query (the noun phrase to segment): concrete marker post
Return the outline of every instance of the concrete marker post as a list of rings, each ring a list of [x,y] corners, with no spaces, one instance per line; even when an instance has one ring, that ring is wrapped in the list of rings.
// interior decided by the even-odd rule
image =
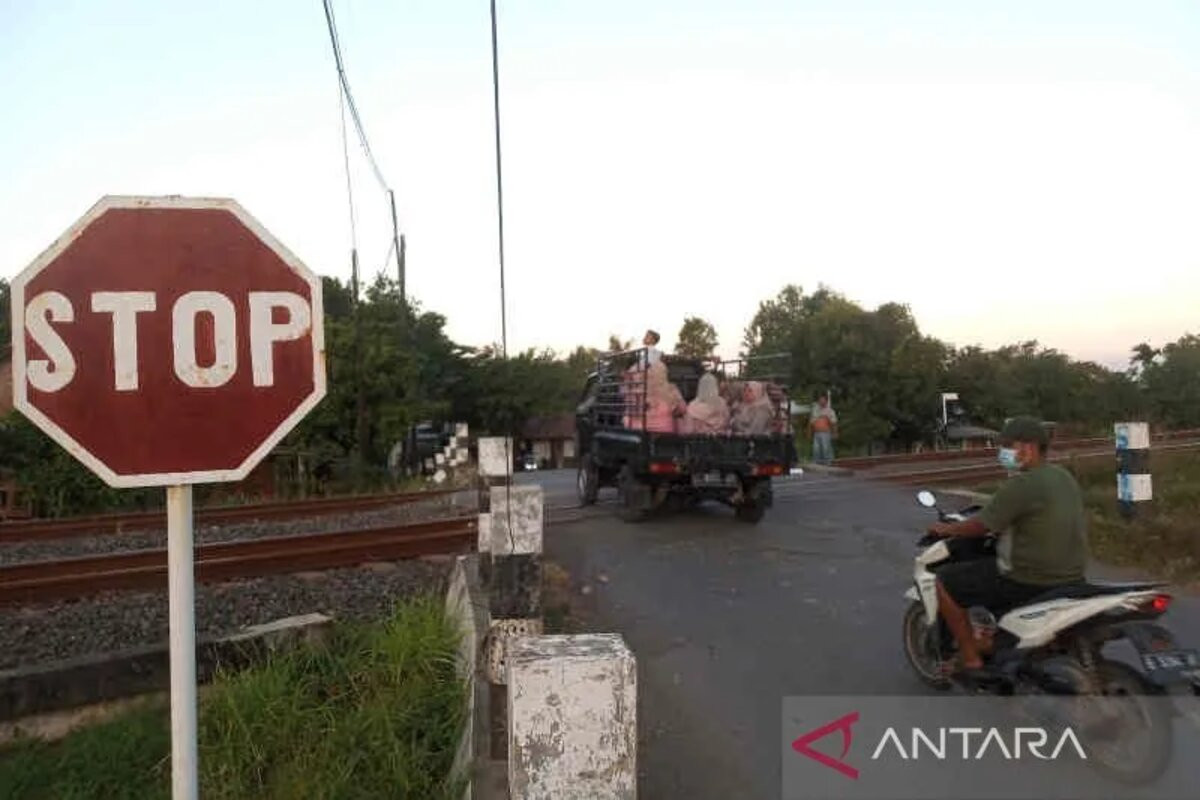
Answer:
[[[1135,518],[1137,511],[1137,504],[1152,501],[1152,484],[1149,460],[1151,438],[1148,424],[1144,422],[1123,422],[1114,424],[1117,462],[1117,497],[1119,510],[1126,519]]]
[[[507,669],[509,730],[508,765],[510,797],[514,800],[634,800],[637,795],[637,683],[635,658],[619,634],[593,634],[526,637],[510,642]]]

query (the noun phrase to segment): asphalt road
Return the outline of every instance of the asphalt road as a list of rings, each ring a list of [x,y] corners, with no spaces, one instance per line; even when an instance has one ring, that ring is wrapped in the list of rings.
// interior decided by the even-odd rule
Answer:
[[[901,648],[900,625],[918,534],[931,520],[931,513],[915,504],[912,491],[812,473],[778,482],[775,506],[757,527],[736,522],[731,511],[716,504],[631,526],[603,512],[571,523],[552,525],[546,536],[546,555],[571,573],[582,614],[593,629],[621,632],[639,660],[640,796],[647,798],[776,798],[780,797],[781,702],[788,695],[907,695],[931,693],[909,671]],[[1200,644],[1200,601],[1184,596],[1168,615],[1171,627],[1191,644]],[[558,471],[521,476],[544,485],[550,506],[574,504],[574,472]],[[597,512],[613,500],[613,490],[603,490]]]

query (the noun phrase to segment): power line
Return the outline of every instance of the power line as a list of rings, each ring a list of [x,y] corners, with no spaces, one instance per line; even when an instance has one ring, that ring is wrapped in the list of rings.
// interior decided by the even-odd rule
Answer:
[[[347,78],[334,16],[331,0],[323,0],[323,5],[340,84],[345,97],[345,101],[348,108],[362,147],[381,189],[385,192],[389,192],[389,186],[382,173],[374,156],[371,148]]]
[[[342,148],[349,212],[349,219],[352,244],[352,250],[357,250],[356,221],[351,172],[349,164],[348,147],[345,113],[345,106],[341,89],[339,87],[339,114],[341,133]]]
[[[352,260],[355,264],[353,279],[356,289],[358,284],[356,226],[354,204],[349,163],[345,116],[347,108],[365,156],[380,187],[388,198],[392,227],[392,242],[382,270],[386,270],[387,260],[393,252],[397,253],[399,285],[401,300],[406,303],[406,285],[405,264],[403,256],[403,238],[399,232],[395,203],[395,194],[385,179],[371,148],[347,77],[338,34],[332,0],[322,0],[323,8],[338,75],[340,116],[342,131],[343,155],[349,201],[352,244]]]

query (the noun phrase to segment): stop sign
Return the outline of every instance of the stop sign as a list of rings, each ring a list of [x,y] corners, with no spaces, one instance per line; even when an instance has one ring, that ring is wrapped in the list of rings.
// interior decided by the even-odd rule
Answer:
[[[233,200],[220,199],[105,197],[12,282],[14,405],[33,422],[114,488],[237,480],[244,477],[325,394],[322,298],[320,280]]]

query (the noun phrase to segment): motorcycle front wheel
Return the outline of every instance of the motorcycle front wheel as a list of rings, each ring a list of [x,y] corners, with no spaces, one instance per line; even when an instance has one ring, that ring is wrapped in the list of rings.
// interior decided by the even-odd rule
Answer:
[[[910,665],[920,680],[930,687],[944,691],[951,687],[951,682],[942,672],[943,653],[940,641],[940,626],[936,624],[932,626],[928,625],[924,605],[918,601],[912,601],[905,612],[903,622],[903,639],[905,654]]]

